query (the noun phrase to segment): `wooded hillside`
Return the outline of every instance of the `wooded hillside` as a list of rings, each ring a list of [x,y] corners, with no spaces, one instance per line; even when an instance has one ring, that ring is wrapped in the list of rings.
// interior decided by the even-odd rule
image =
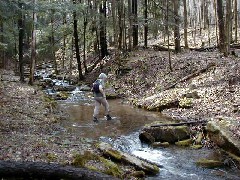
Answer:
[[[230,53],[236,54],[229,46],[233,43],[237,44],[239,39],[239,25],[238,21],[239,17],[239,0],[233,0],[228,1],[222,0],[179,0],[175,1],[171,0],[156,0],[152,1],[144,0],[122,0],[118,1],[114,0],[102,0],[98,1],[84,0],[68,0],[56,1],[52,0],[48,1],[38,0],[1,0],[0,5],[0,67],[12,68],[20,75],[22,83],[25,79],[24,73],[28,70],[29,83],[33,85],[34,77],[34,71],[37,64],[50,62],[54,64],[56,74],[77,75],[78,80],[83,80],[87,74],[93,71],[96,66],[102,66],[107,59],[109,55],[114,55],[114,59],[119,66],[108,70],[116,72],[121,68],[121,58],[127,55],[127,52],[134,50],[140,46],[162,50],[173,51],[177,53],[185,49],[204,51],[210,51],[217,48],[227,57]],[[169,54],[169,67],[172,71],[170,52]],[[239,48],[239,44],[234,46]]]

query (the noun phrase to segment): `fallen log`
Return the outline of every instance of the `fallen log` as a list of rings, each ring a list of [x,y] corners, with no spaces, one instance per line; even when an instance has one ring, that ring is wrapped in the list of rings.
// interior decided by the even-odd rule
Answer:
[[[166,47],[158,45],[152,45],[152,48],[156,51],[169,51],[173,52],[175,50],[170,48],[169,49]]]
[[[125,152],[123,152],[114,148],[109,144],[104,142],[100,142],[98,146],[99,150],[106,156],[115,160],[116,161],[124,163],[128,165],[132,165],[133,166],[138,170],[143,171],[147,174],[151,174],[155,175],[160,172],[159,171],[158,165],[157,167],[155,163],[153,163],[149,162],[132,155]]]
[[[201,69],[195,72],[184,77],[178,81],[171,85],[163,89],[163,91],[168,90],[175,87],[176,85],[182,82],[184,82],[197,76],[205,72],[206,72],[211,68],[215,66],[215,63],[211,63],[209,64],[208,64],[206,68]]]
[[[73,180],[77,179],[86,180],[96,180],[102,179],[100,180],[111,179],[117,179],[117,178],[104,174],[86,169],[87,168],[78,168],[71,166],[65,166],[57,164],[52,164],[41,162],[26,162],[4,161],[0,161],[0,178],[4,178],[33,179],[47,179],[45,180],[52,179],[68,179]]]
[[[240,44],[230,44],[230,48],[240,49]]]
[[[188,126],[192,125],[201,124],[206,125],[207,123],[207,121],[205,120],[201,121],[196,121],[182,122],[178,123],[164,124],[160,124],[152,125],[149,127],[154,127],[169,126],[177,126],[188,125]]]
[[[188,48],[192,51],[205,52],[210,52],[214,51],[219,47],[215,46],[211,46],[213,47],[208,47],[194,48]]]

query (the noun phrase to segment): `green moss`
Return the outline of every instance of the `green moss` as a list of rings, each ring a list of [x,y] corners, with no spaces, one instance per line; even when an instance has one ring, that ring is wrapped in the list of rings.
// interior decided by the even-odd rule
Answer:
[[[123,173],[119,166],[113,162],[102,157],[100,157],[101,162],[103,162],[105,166],[105,170],[103,170],[103,173],[105,173],[109,175],[111,175],[115,177],[122,178],[123,174]]]
[[[49,162],[51,162],[57,159],[57,156],[55,154],[51,153],[47,153],[46,156]]]
[[[62,99],[66,99],[70,96],[69,95],[67,92],[63,92],[63,91],[59,93],[58,92],[58,96],[62,97],[60,98]]]
[[[106,150],[106,154],[108,154],[112,157],[117,160],[121,160],[122,158],[122,156],[120,152],[116,150],[110,149],[108,150]]]
[[[204,146],[200,145],[192,145],[191,148],[194,149],[200,149]]]
[[[175,142],[176,145],[181,146],[190,146],[192,143],[192,139],[188,139],[186,140]]]
[[[189,98],[183,97],[185,98],[181,98],[179,102],[179,106],[183,108],[187,108],[192,107],[193,103],[192,100],[193,102],[193,98]]]
[[[85,151],[84,154],[75,154],[74,157],[72,164],[73,166],[80,167],[84,167],[94,171],[101,172],[106,174],[111,175],[115,177],[122,178],[123,174],[123,173],[120,167],[116,164],[115,163],[89,151]]]
[[[89,151],[85,151],[84,154],[76,154],[73,156],[73,160],[72,165],[74,166],[81,167],[85,167],[85,164],[90,160],[98,160],[98,156],[94,154]]]
[[[214,168],[223,166],[223,163],[221,161],[206,159],[200,159],[195,163],[199,166],[201,166],[207,168]]]
[[[151,145],[154,147],[169,147],[170,146],[169,142],[162,142],[164,143],[159,142],[155,142]]]
[[[160,170],[158,166],[154,165],[153,164],[153,169],[151,168],[150,170],[148,167],[144,166],[148,172],[151,172],[153,174],[158,174]]]
[[[131,176],[138,178],[143,178],[145,176],[145,172],[143,171],[135,171],[131,173]]]
[[[228,152],[226,152],[229,156],[240,163],[240,157],[232,153]]]
[[[57,101],[56,101],[52,98],[47,96],[43,96],[43,100],[45,103],[45,107],[50,108],[56,108],[57,106]]]

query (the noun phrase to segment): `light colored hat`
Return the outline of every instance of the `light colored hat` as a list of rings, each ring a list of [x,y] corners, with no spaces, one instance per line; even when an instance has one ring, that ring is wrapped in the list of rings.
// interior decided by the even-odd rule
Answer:
[[[107,77],[108,76],[104,73],[101,73],[98,78],[100,79],[104,79],[104,81]]]

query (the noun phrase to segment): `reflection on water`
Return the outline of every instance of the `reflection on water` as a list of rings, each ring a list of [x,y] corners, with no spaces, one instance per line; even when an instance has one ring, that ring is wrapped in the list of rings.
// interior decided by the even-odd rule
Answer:
[[[108,121],[104,118],[104,110],[102,106],[99,117],[100,122],[95,124],[92,120],[92,116],[94,107],[94,102],[90,93],[86,94],[78,90],[75,90],[67,101],[62,101],[58,103],[69,113],[70,117],[67,121],[63,122],[64,127],[68,128],[76,135],[82,137],[105,141],[111,144],[116,148],[125,152],[128,152],[132,154],[156,163],[161,166],[159,176],[145,178],[154,180],[161,179],[186,180],[190,179],[203,180],[207,179],[214,180],[232,179],[236,180],[240,179],[240,175],[238,170],[233,168],[209,169],[200,168],[195,165],[195,162],[200,158],[210,156],[215,151],[211,149],[205,149],[195,150],[184,148],[180,148],[175,146],[171,146],[168,148],[159,148],[153,149],[144,144],[141,144],[138,137],[140,128],[145,124],[157,121],[168,123],[171,119],[163,116],[157,112],[151,112],[136,108],[123,103],[121,100],[108,100],[111,108],[111,114],[114,120]]]

